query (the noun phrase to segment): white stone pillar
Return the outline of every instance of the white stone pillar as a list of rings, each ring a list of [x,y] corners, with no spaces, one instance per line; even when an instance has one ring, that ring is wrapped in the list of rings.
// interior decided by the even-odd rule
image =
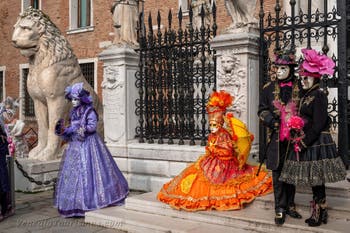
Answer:
[[[217,90],[224,90],[232,94],[235,98],[232,108],[227,110],[234,112],[235,116],[245,122],[250,131],[254,134],[255,138],[252,150],[256,150],[259,141],[258,137],[259,133],[259,124],[257,114],[259,99],[259,50],[258,43],[259,33],[257,29],[249,27],[232,30],[230,34],[223,34],[215,37],[211,43],[211,47],[217,51]]]
[[[99,54],[99,60],[103,62],[103,75],[102,90],[104,114],[103,118],[104,122],[104,131],[105,141],[109,147],[114,146],[126,148],[127,140],[135,138],[135,130],[137,123],[137,118],[135,114],[135,101],[137,98],[138,92],[135,83],[135,74],[138,69],[138,54],[131,48],[127,46],[121,47],[114,45],[112,45]]]

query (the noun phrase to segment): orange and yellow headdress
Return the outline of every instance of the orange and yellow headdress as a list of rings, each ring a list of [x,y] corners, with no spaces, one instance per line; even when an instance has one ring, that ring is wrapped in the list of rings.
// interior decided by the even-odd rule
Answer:
[[[223,117],[226,111],[227,107],[231,105],[234,99],[230,94],[222,90],[218,92],[213,92],[210,96],[209,100],[206,107],[209,117],[209,122],[214,121],[220,124],[222,124],[224,121]]]

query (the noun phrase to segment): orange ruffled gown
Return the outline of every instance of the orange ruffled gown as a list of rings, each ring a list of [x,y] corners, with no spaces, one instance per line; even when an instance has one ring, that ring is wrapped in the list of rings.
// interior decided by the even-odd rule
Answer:
[[[224,128],[220,128],[215,134],[210,134],[208,140],[208,144],[206,148],[206,154],[202,156],[194,163],[190,165],[172,180],[164,185],[158,194],[157,199],[177,209],[183,209],[189,211],[208,210],[212,209],[221,210],[230,210],[241,209],[244,203],[249,203],[253,201],[256,196],[263,195],[272,192],[272,178],[269,173],[263,170],[260,171],[259,176],[255,176],[259,167],[246,164],[240,170],[238,160],[235,151],[234,144],[230,135]]]

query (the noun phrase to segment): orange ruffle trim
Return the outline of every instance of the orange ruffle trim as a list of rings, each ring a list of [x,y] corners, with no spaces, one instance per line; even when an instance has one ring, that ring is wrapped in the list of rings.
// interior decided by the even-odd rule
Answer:
[[[270,174],[263,170],[260,171],[259,176],[256,177],[257,167],[251,167],[250,172],[232,178],[221,184],[213,184],[207,179],[199,167],[198,162],[188,167],[179,175],[169,182],[165,184],[157,196],[158,200],[168,204],[175,209],[183,209],[188,211],[209,210],[213,209],[220,210],[235,210],[243,208],[243,205],[251,202],[258,196],[264,195],[272,192],[272,178]]]

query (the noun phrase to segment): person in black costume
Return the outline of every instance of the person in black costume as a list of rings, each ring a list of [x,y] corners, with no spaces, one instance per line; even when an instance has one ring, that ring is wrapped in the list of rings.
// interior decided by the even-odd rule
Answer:
[[[299,68],[299,75],[301,79],[302,89],[299,109],[297,114],[304,120],[303,133],[303,137],[300,142],[300,150],[291,150],[285,161],[280,180],[294,185],[308,186],[312,186],[313,199],[311,202],[312,216],[304,221],[310,226],[317,226],[327,222],[328,217],[327,210],[325,183],[340,181],[346,179],[346,170],[342,160],[337,153],[336,146],[329,132],[330,120],[327,110],[328,106],[328,100],[325,92],[320,89],[320,80],[323,75],[333,75],[335,63],[330,58],[311,49],[302,49],[304,59]]]
[[[14,211],[11,205],[10,185],[8,171],[7,166],[6,157],[9,153],[8,148],[7,135],[5,131],[5,128],[4,123],[2,117],[2,113],[7,110],[5,110],[4,106],[0,106],[0,161],[0,204],[1,208],[0,221],[1,221],[10,216],[13,215]]]
[[[286,215],[299,219],[303,217],[296,211],[294,200],[295,194],[295,186],[279,180],[288,148],[288,135],[286,135],[286,118],[288,115],[288,111],[297,107],[299,100],[299,86],[294,75],[294,69],[296,65],[294,58],[294,54],[288,51],[280,51],[276,53],[276,58],[274,63],[276,70],[276,74],[277,80],[273,80],[264,86],[260,99],[258,114],[260,120],[267,129],[267,136],[268,146],[266,149],[266,167],[272,171],[275,207],[275,222],[278,226],[284,224]],[[261,163],[265,158],[260,158]]]

